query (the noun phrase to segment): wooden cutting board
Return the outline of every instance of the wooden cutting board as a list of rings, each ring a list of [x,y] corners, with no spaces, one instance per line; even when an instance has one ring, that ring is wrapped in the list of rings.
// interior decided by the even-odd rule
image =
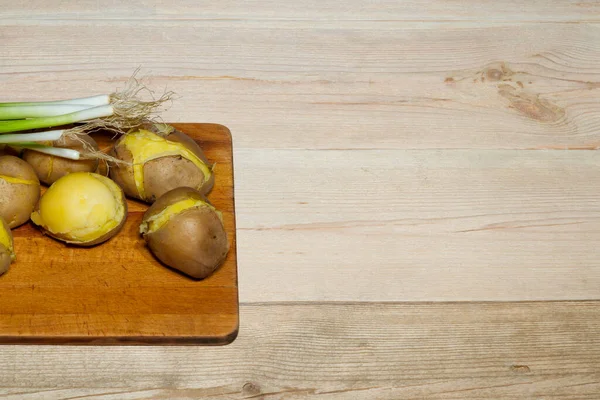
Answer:
[[[231,134],[225,126],[211,124],[172,124],[198,142],[211,162],[216,163],[214,188],[208,197],[214,206],[222,211],[231,249],[225,262],[214,274],[202,281],[196,281],[163,266],[152,255],[137,231],[147,205],[137,201],[128,200],[128,218],[122,231],[108,242],[92,248],[69,246],[45,236],[30,222],[13,231],[17,260],[6,274],[0,277],[0,343],[87,344],[193,344],[220,345],[229,343],[235,339],[238,329],[238,300],[232,147]],[[95,135],[102,149],[110,146],[109,138]]]

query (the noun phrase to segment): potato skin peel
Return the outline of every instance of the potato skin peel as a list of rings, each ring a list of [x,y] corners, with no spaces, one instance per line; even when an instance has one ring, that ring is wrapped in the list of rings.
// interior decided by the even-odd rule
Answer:
[[[186,187],[181,187],[169,191],[159,198],[144,214],[140,230],[150,250],[163,264],[178,270],[195,279],[203,279],[211,275],[224,262],[229,250],[229,241],[222,221],[217,211],[207,203],[203,195],[194,189]],[[170,217],[166,223],[156,230],[152,232],[148,230],[148,221],[169,206],[187,199],[194,199],[202,202],[201,206],[186,209]]]
[[[124,146],[119,146],[119,139],[110,151],[110,155],[125,162],[121,165],[110,165],[109,172],[109,177],[121,187],[127,197],[141,199],[134,179],[133,164],[133,156],[129,150]]]
[[[99,163],[97,159],[90,159],[72,160],[42,153],[34,150],[24,149],[22,156],[24,160],[32,166],[41,182],[47,185],[50,185],[60,178],[69,173],[76,172],[93,172],[97,170]],[[55,147],[68,148],[80,151],[84,151],[84,147],[83,143],[68,136],[50,143]],[[97,150],[98,146],[94,139],[86,135],[81,135],[80,140],[86,142],[88,146]]]
[[[26,162],[17,157],[9,155],[0,156],[0,217],[4,218],[10,229],[15,228],[27,222],[40,197],[40,185],[39,180],[33,168]]]
[[[152,204],[158,198],[167,192],[178,187],[191,187],[197,189],[203,194],[209,193],[214,184],[214,175],[211,171],[209,178],[205,180],[204,173],[191,161],[180,155],[166,155],[151,159],[143,162],[143,181],[136,183],[133,163],[136,157],[126,145],[127,135],[123,135],[114,145],[109,155],[125,162],[110,166],[109,176],[123,189],[127,197],[135,198]],[[185,134],[172,128],[167,135],[162,135],[151,127],[148,129],[144,129],[170,142],[180,144],[186,148],[210,169],[208,161],[197,143]],[[137,187],[139,183],[141,188]]]

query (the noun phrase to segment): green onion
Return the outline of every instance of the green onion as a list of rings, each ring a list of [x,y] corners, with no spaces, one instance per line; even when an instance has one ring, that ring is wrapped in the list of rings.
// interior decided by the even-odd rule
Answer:
[[[76,150],[67,148],[54,147],[31,142],[23,142],[14,147],[29,149],[37,151],[43,153],[60,157],[75,160],[80,160],[81,156],[80,152]]]
[[[0,124],[0,133],[5,133],[21,131],[42,128],[48,128],[54,126],[66,125],[87,120],[111,116],[115,113],[113,107],[109,105],[104,105],[85,109],[67,114],[17,120],[5,121]]]
[[[53,130],[51,131],[38,132],[32,133],[10,134],[6,134],[0,135],[0,144],[11,144],[25,142],[33,142],[54,141],[59,140],[67,130]]]
[[[0,120],[11,120],[55,116],[72,113],[90,108],[90,105],[79,105],[61,104],[59,105],[33,105],[11,106],[0,106]]]
[[[0,107],[30,106],[45,105],[70,105],[74,104],[79,105],[85,105],[91,107],[102,105],[106,105],[110,104],[110,95],[97,95],[95,96],[72,99],[52,101],[23,102],[8,102],[0,103]]]
[[[78,160],[82,153],[72,149],[58,148],[40,144],[34,142],[53,142],[66,135],[79,135],[86,134],[96,129],[102,129],[124,134],[128,130],[149,121],[160,105],[171,98],[172,92],[166,93],[157,100],[143,101],[138,98],[138,94],[147,88],[135,79],[135,74],[129,80],[124,90],[107,95],[99,95],[72,99],[49,101],[19,102],[6,102],[0,103],[0,144],[9,144],[14,147],[28,148],[45,153]],[[41,132],[23,132],[63,126],[77,124],[74,128]],[[85,157],[111,158],[100,152],[94,153],[93,149],[86,149],[90,152]],[[18,134],[12,132],[22,132]]]

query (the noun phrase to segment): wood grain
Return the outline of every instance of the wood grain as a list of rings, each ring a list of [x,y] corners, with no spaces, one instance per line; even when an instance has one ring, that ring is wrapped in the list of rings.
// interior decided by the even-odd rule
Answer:
[[[137,0],[124,2],[33,0],[6,4],[0,16],[0,101],[73,97],[118,90],[137,66],[155,91],[172,90],[180,96],[162,116],[171,122],[208,121],[231,127],[234,139],[241,300],[265,302],[241,306],[241,336],[231,345],[219,348],[153,347],[3,346],[0,356],[0,395],[7,399],[68,398],[125,399],[302,399],[599,399],[598,302],[455,303],[387,303],[400,300],[459,300],[598,299],[598,159],[594,150],[600,146],[600,12],[597,2],[591,1],[332,1],[301,0],[293,3],[268,0],[210,2]],[[112,276],[96,269],[93,278],[120,287]],[[320,304],[321,299],[350,301],[345,304]],[[30,323],[46,324],[42,313]],[[385,303],[355,303],[382,299]],[[150,282],[140,277],[141,289]],[[307,301],[299,304],[272,302]]]
[[[225,226],[231,245],[231,249],[224,263],[214,274],[202,281],[196,281],[163,266],[153,257],[139,234],[139,226],[146,206],[139,202],[128,200],[129,210],[125,225],[118,235],[102,245],[90,248],[68,246],[44,236],[30,223],[13,231],[17,261],[0,280],[0,343],[83,343],[106,344],[133,343],[174,344],[227,344],[236,337],[238,326],[238,301],[232,152],[230,132],[225,127],[212,124],[182,124],[174,126],[198,141],[209,159],[218,164],[214,189],[208,196],[214,206],[222,212]],[[94,135],[102,148],[108,144],[108,136]]]
[[[123,20],[161,20],[177,22],[223,20],[230,24],[235,22],[256,20],[271,22],[279,20],[290,21],[319,21],[352,22],[371,21],[384,22],[437,21],[460,22],[469,21],[477,24],[499,22],[600,22],[598,3],[591,1],[567,0],[549,0],[542,3],[524,3],[517,0],[498,1],[488,0],[477,2],[477,7],[469,7],[469,3],[439,1],[424,3],[420,1],[410,0],[399,2],[392,0],[384,0],[376,2],[348,2],[341,0],[333,0],[325,2],[314,0],[305,0],[291,3],[272,0],[253,1],[250,6],[245,0],[226,0],[218,4],[191,0],[179,0],[176,5],[160,1],[150,2],[138,0],[125,3],[112,0],[110,9],[93,0],[82,0],[65,8],[56,9],[51,2],[41,0],[31,0],[17,6],[7,7],[0,20],[12,21],[16,19],[22,21],[40,20],[45,21],[65,20],[71,23],[80,20],[109,20],[114,23]]]
[[[578,151],[433,150],[339,151],[239,150],[237,154],[237,194],[240,264],[249,267],[240,269],[241,301],[303,301],[320,300],[343,301],[413,301],[600,299],[600,269],[597,247],[600,224],[599,186],[592,183],[600,181],[600,152]]]
[[[139,66],[149,85],[159,93],[165,88],[176,92],[179,98],[163,115],[163,119],[176,122],[216,122],[227,126],[235,132],[237,148],[347,149],[479,148],[528,149],[594,149],[600,147],[600,31],[596,24],[529,23],[498,25],[482,21],[476,24],[458,25],[441,22],[431,24],[394,22],[393,8],[388,8],[390,20],[341,23],[316,16],[322,22],[212,19],[204,20],[187,19],[188,13],[165,12],[163,19],[135,20],[96,19],[93,24],[71,20],[5,20],[1,26],[3,67],[0,73],[0,101],[71,97],[115,91]],[[66,41],[62,38],[76,33],[78,41]],[[597,15],[584,7],[571,7],[575,10]],[[360,10],[354,10],[355,19],[366,18]],[[46,38],[44,47],[37,46],[40,37]]]
[[[2,347],[2,357],[12,362],[0,364],[0,392],[10,399],[64,399],[78,396],[95,399],[301,399],[305,398],[336,399],[597,399],[600,392],[600,302],[549,302],[545,303],[526,303],[300,304],[249,304],[240,306],[242,329],[237,341],[226,347],[68,347],[36,346]]]

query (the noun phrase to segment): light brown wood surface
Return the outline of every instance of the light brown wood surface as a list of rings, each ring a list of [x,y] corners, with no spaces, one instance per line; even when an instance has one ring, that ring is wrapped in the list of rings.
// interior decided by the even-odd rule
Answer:
[[[233,344],[223,347],[61,347],[45,346],[3,347],[3,357],[12,364],[2,366],[4,391],[7,399],[65,398],[122,399],[247,399],[517,399],[595,399],[600,389],[600,341],[597,333],[600,328],[600,311],[594,302],[549,302],[545,303],[429,303],[399,304],[387,303],[287,304],[267,303],[242,306],[240,335]],[[56,362],[61,358],[70,362]]]
[[[596,1],[312,1],[145,1],[117,2],[37,0],[5,3],[0,14],[0,101],[72,97],[112,91],[122,86],[137,66],[157,93],[173,89],[179,96],[162,115],[166,121],[219,123],[231,128],[234,146],[241,333],[233,344],[223,347],[99,347],[3,346],[0,353],[0,391],[5,398],[192,399],[304,399],[600,399],[600,346],[598,330],[600,267],[599,153],[600,141],[600,7]]]
[[[230,250],[223,264],[210,276],[202,280],[195,280],[162,265],[150,252],[138,231],[147,204],[129,199],[127,220],[118,234],[102,245],[86,248],[67,246],[46,236],[30,222],[13,230],[14,244],[17,260],[0,280],[0,343],[117,344],[228,344],[238,335],[238,299],[232,150],[230,133],[225,126],[210,124],[178,124],[174,126],[195,140],[200,145],[210,162],[219,165],[215,175],[215,186],[207,197],[221,213],[230,244]],[[93,134],[101,149],[110,147],[110,136],[105,134]]]

